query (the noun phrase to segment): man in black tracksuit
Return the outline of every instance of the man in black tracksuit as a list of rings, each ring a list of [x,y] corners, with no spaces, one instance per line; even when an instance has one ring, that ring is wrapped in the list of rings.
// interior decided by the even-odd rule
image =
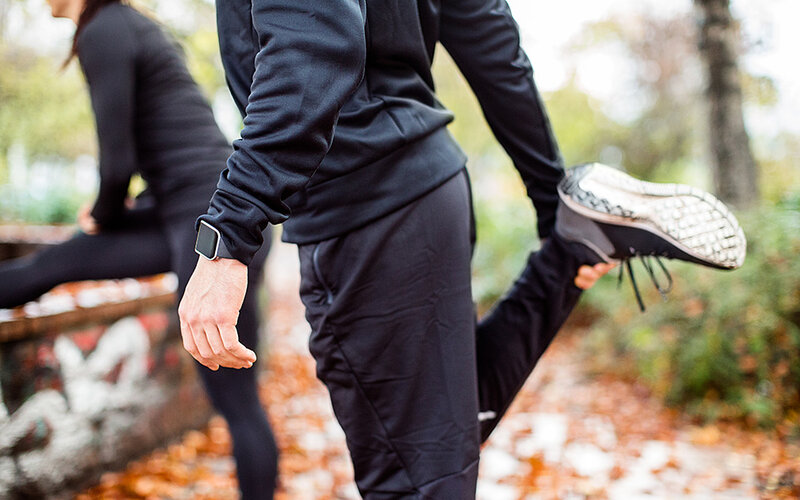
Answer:
[[[312,329],[310,348],[317,362],[319,378],[328,386],[337,418],[345,431],[359,489],[366,498],[474,498],[480,442],[488,436],[581,294],[572,281],[582,264],[592,261],[578,245],[565,243],[553,231],[558,196],[555,188],[565,172],[511,14],[504,0],[328,0],[310,3],[293,0],[226,0],[217,3],[220,42],[228,83],[245,117],[243,130],[202,221],[218,230],[226,259],[200,260],[181,307],[184,342],[195,358],[210,367],[247,365],[255,356],[237,342],[234,326],[245,268],[261,243],[261,231],[268,223],[283,224],[283,240],[298,244],[302,274],[301,293]],[[436,100],[430,67],[437,41],[451,54],[477,95],[490,126],[521,175],[538,215],[538,232],[544,242],[506,298],[476,327],[470,285],[470,261],[475,231],[464,154],[445,127],[454,117]]]

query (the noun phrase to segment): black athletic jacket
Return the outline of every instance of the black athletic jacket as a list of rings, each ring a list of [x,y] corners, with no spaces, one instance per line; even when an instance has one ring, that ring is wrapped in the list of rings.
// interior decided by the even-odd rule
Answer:
[[[464,167],[466,158],[445,128],[453,116],[436,100],[430,67],[437,41],[451,54],[479,99],[490,126],[520,172],[538,213],[540,236],[547,236],[552,230],[557,200],[556,186],[563,174],[562,162],[532,77],[531,65],[520,47],[518,29],[504,0],[226,0],[217,2],[220,43],[228,82],[244,116],[244,128],[218,184],[207,214],[201,218],[220,230],[231,254],[246,264],[261,242],[261,231],[267,223],[284,223],[284,240],[302,244],[334,237],[356,228],[401,207],[442,184]]]
[[[99,147],[100,187],[92,215],[105,229],[121,222],[131,176],[138,172],[147,182],[149,191],[155,195],[158,213],[164,217],[202,213],[231,149],[216,123],[210,107],[188,72],[180,48],[157,24],[129,6],[113,3],[102,8],[86,25],[78,37],[78,58],[87,80],[96,121]]]

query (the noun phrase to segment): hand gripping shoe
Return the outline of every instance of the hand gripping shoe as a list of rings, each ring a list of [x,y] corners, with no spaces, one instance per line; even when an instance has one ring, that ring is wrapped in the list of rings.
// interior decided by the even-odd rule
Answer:
[[[694,187],[677,184],[658,184],[638,180],[616,169],[597,163],[592,163],[571,168],[558,186],[559,200],[556,221],[556,232],[564,240],[583,244],[605,262],[621,262],[626,265],[641,309],[645,310],[629,263],[631,258],[640,257],[656,287],[663,295],[671,289],[672,280],[659,257],[683,260],[719,269],[734,269],[742,266],[746,252],[745,236],[736,219],[723,203],[710,194]],[[668,285],[664,288],[655,277],[651,255],[668,278]]]

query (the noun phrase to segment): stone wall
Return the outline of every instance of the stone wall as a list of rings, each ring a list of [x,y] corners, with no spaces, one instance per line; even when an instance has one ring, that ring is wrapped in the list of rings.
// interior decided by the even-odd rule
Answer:
[[[26,255],[40,247],[59,243],[69,237],[74,231],[74,227],[65,225],[59,226],[45,226],[13,224],[0,224],[0,261]]]
[[[71,310],[31,317],[21,309],[5,315],[0,322],[0,498],[70,498],[73,491],[97,480],[103,472],[119,468],[132,459],[179,436],[184,430],[204,425],[211,413],[190,358],[183,350],[177,332],[173,293],[149,291],[134,299],[116,301],[87,308],[76,306]]]

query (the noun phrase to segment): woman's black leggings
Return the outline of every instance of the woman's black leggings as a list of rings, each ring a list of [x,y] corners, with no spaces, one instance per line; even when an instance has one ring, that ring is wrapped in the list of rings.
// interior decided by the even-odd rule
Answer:
[[[161,222],[154,210],[131,210],[121,227],[94,235],[79,233],[70,240],[32,255],[0,264],[0,308],[13,307],[35,299],[58,284],[72,281],[137,277],[172,271],[178,275],[178,292],[181,297],[197,261],[194,247],[195,233],[194,226],[195,214]],[[272,499],[277,473],[277,448],[265,413],[259,401],[257,384],[258,364],[250,369],[237,369],[220,368],[216,373],[196,363],[207,392],[215,407],[227,420],[232,436],[238,478],[243,499]],[[264,264],[270,245],[269,228],[265,233],[265,242],[249,267],[248,288],[237,327],[241,343],[256,352],[258,340],[259,316],[257,296]]]

